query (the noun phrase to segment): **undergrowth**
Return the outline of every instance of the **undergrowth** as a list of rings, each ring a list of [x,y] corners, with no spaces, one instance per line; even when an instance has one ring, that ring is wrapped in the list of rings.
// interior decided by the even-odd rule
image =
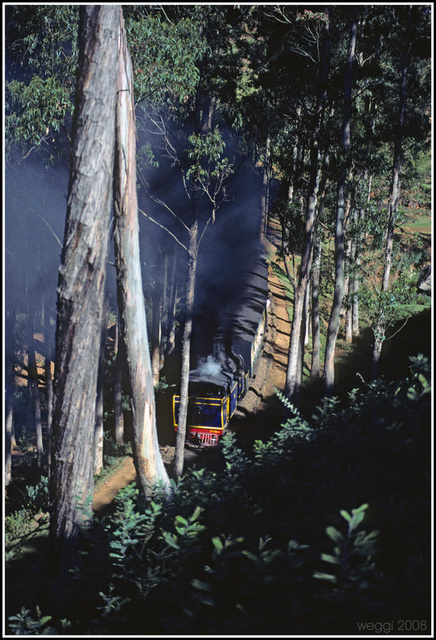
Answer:
[[[32,615],[27,607],[8,621],[12,633],[24,634],[36,626],[40,633],[98,634],[199,635],[284,634],[357,634],[365,620],[419,620],[420,634],[430,630],[431,564],[430,361],[420,356],[412,360],[410,377],[400,382],[375,381],[362,390],[351,391],[346,402],[328,398],[307,419],[285,401],[288,418],[268,442],[256,441],[251,452],[242,451],[233,432],[223,438],[219,462],[212,468],[188,468],[170,499],[145,501],[134,484],[120,491],[115,512],[96,525],[80,582],[80,598],[86,608],[72,609],[68,621],[56,619],[56,612],[39,610]],[[103,556],[106,572],[104,580],[94,581]]]

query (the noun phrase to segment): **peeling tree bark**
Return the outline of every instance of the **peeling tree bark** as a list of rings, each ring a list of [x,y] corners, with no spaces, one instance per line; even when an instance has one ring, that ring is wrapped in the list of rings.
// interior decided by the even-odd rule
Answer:
[[[65,233],[58,282],[58,305],[51,456],[50,487],[51,508],[50,549],[53,595],[60,607],[70,599],[67,579],[70,570],[79,565],[79,551],[83,531],[92,520],[94,434],[98,365],[113,189],[113,172],[115,133],[117,43],[120,9],[118,5],[80,6],[79,61],[74,141],[72,153]]]
[[[136,187],[136,129],[134,103],[132,67],[125,34],[122,14],[120,20],[120,34],[118,58],[118,78],[116,134],[115,197],[115,249],[117,276],[118,304],[120,309],[121,327],[125,343],[130,385],[134,436],[133,449],[134,459],[138,480],[145,495],[150,498],[154,491],[160,488],[166,493],[170,493],[170,483],[159,449],[157,436],[155,402],[142,282],[140,262],[138,213]]]

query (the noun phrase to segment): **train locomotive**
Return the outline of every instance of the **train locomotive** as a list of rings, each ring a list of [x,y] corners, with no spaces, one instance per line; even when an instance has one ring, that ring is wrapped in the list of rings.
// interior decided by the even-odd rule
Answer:
[[[227,429],[230,420],[237,410],[238,404],[244,397],[248,391],[250,380],[255,375],[257,364],[262,353],[268,324],[268,268],[265,258],[262,254],[253,260],[252,264],[244,268],[240,289],[237,299],[228,304],[224,311],[212,340],[211,353],[201,359],[197,367],[189,372],[189,394],[186,433],[186,441],[191,444],[203,446],[216,446]],[[172,398],[174,427],[177,432],[180,395],[174,394]]]

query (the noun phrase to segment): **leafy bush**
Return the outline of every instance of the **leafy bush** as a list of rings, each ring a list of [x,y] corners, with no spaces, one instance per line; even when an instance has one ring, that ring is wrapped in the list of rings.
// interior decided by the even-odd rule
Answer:
[[[24,492],[22,502],[23,507],[5,516],[4,524],[6,552],[7,558],[12,557],[15,553],[14,547],[17,542],[37,529],[40,523],[47,521],[42,519],[37,523],[36,515],[42,512],[47,513],[49,501],[48,494],[48,476],[41,476],[40,481],[34,485],[27,485]]]
[[[357,633],[358,621],[408,618],[428,622],[430,613],[430,403],[430,363],[420,355],[411,361],[411,377],[401,382],[374,381],[363,390],[352,390],[346,403],[334,398],[324,401],[308,419],[286,402],[289,416],[268,442],[256,441],[252,452],[241,451],[234,433],[224,437],[219,455],[209,467],[187,469],[170,499],[157,498],[147,503],[133,486],[120,492],[115,513],[104,522],[109,574],[90,620],[72,621],[71,631],[86,629],[86,633],[161,634],[208,634],[212,628],[218,635],[269,634]],[[84,574],[82,582],[85,595],[90,583]]]
[[[34,524],[33,516],[29,513],[27,509],[21,509],[9,515],[5,516],[4,524],[5,542],[6,549],[15,541],[33,530]]]
[[[28,498],[27,503],[29,510],[33,513],[37,513],[41,511],[47,512],[49,507],[49,481],[48,476],[41,476],[38,483],[34,485],[26,485],[26,493]]]

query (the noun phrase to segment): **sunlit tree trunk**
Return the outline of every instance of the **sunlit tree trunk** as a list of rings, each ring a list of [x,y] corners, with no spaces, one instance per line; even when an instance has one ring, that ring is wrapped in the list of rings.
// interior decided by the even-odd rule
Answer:
[[[285,389],[285,393],[291,400],[296,398],[299,394],[301,385],[299,374],[300,341],[302,327],[303,311],[307,285],[310,275],[313,253],[313,248],[318,196],[321,174],[321,162],[320,143],[323,113],[326,105],[327,93],[327,83],[329,72],[329,60],[330,40],[329,23],[326,24],[326,31],[321,50],[319,95],[317,101],[311,144],[309,178],[309,184],[306,209],[305,243],[303,249],[302,257],[299,269],[298,280],[294,289],[294,298],[293,315],[290,339]]]
[[[154,386],[158,385],[160,373],[160,359],[162,335],[162,326],[163,300],[165,293],[163,287],[163,283],[159,269],[156,269],[156,275],[154,279],[154,285],[152,293],[152,306],[151,341],[151,357],[153,384]],[[163,263],[162,256],[162,250],[158,249],[155,251],[159,257],[158,260],[159,265]]]
[[[298,280],[294,289],[294,297],[293,314],[288,358],[285,393],[290,398],[296,399],[299,394],[301,385],[301,368],[298,363],[301,358],[301,335],[303,328],[303,320],[307,287],[309,281],[313,254],[314,229],[317,211],[317,200],[321,173],[318,140],[315,140],[312,152],[311,170],[308,203],[306,213],[306,222],[305,245],[299,269]]]
[[[82,5],[80,9],[79,58],[75,127],[67,205],[67,216],[58,282],[56,349],[50,485],[51,516],[50,527],[50,553],[52,577],[52,594],[60,610],[71,601],[68,578],[70,570],[79,565],[82,534],[91,521],[94,486],[93,464],[95,419],[98,367],[113,190],[113,166],[114,162],[117,62],[120,7],[116,5]]]
[[[311,374],[311,380],[315,382],[320,378],[320,324],[319,301],[320,272],[321,260],[321,240],[318,236],[315,241],[314,258],[311,276],[312,284],[312,351]]]
[[[143,290],[140,257],[138,212],[136,186],[136,126],[134,105],[132,68],[124,28],[122,14],[120,18],[121,23],[118,64],[118,89],[116,129],[115,202],[115,246],[118,299],[123,337],[125,342],[130,388],[133,423],[133,456],[139,483],[146,497],[151,497],[154,491],[159,490],[169,493],[170,489],[169,479],[160,453],[157,435],[155,402]]]
[[[324,372],[325,380],[325,390],[327,395],[332,395],[334,382],[334,362],[336,342],[339,327],[341,307],[344,294],[345,264],[345,233],[344,229],[346,198],[345,192],[349,162],[349,153],[351,146],[351,111],[352,69],[356,43],[357,27],[357,9],[353,8],[347,64],[345,75],[344,104],[342,132],[342,152],[344,157],[338,182],[337,209],[335,232],[335,282],[334,295],[327,334]]]
[[[269,137],[266,142],[265,155],[265,160],[263,164],[262,179],[261,204],[261,238],[266,240],[268,232],[270,200],[270,171],[271,141]]]
[[[105,368],[105,354],[107,331],[106,325],[107,321],[107,308],[105,304],[101,333],[101,339],[99,359],[96,406],[96,418],[94,444],[94,474],[99,475],[103,468],[104,429],[104,390]]]
[[[345,338],[348,343],[352,343],[353,333],[353,328],[352,324],[353,320],[353,295],[352,295],[354,279],[352,273],[350,273],[350,267],[346,271],[344,291],[347,301],[345,312]],[[355,254],[354,240],[350,238],[347,240],[346,257],[347,264],[351,266],[354,254]]]
[[[14,375],[14,357],[15,353],[14,336],[15,312],[14,313],[8,308],[5,314],[5,435],[4,448],[5,454],[4,481],[6,486],[12,481],[12,443],[13,427],[14,405],[14,388],[15,384]]]
[[[403,50],[401,76],[399,91],[399,107],[395,142],[389,203],[388,204],[388,222],[386,234],[384,260],[384,265],[382,281],[382,293],[389,289],[394,239],[394,234],[398,213],[400,190],[400,176],[403,152],[402,148],[403,144],[404,122],[405,115],[406,95],[407,75],[409,59],[408,50]],[[372,379],[377,378],[379,371],[379,365],[385,334],[386,326],[381,318],[374,330],[374,339],[372,359]],[[408,14],[408,24],[410,29],[411,9],[409,5]]]
[[[165,351],[165,345],[167,337],[168,329],[169,305],[169,254],[165,250],[163,258],[163,271],[162,294],[161,323],[161,336],[159,346],[159,372],[162,368],[164,363]]]
[[[44,301],[45,305],[44,322],[44,333],[45,355],[45,382],[47,397],[47,432],[48,450],[50,454],[50,443],[52,419],[53,401],[53,381],[51,368],[52,360],[52,335],[50,317],[50,305],[47,296]]]
[[[115,345],[115,359],[113,379],[114,414],[115,428],[115,439],[116,443],[121,445],[124,444],[124,417],[122,403],[122,383],[125,360],[125,355],[124,342],[120,332],[119,319],[117,316],[116,324]]]
[[[41,467],[43,454],[44,451],[42,429],[41,402],[37,365],[34,336],[33,315],[29,310],[28,343],[28,387],[31,419],[35,429],[36,440],[37,462],[38,471]]]
[[[359,208],[357,216],[358,231],[356,235],[353,269],[352,308],[352,324],[353,336],[359,337],[360,333],[359,300],[359,293],[361,278],[361,258],[364,235],[365,205],[364,205]],[[366,204],[369,204],[371,197],[372,176],[365,170],[364,179],[365,186],[367,193],[366,200]]]
[[[184,448],[186,435],[187,415],[188,410],[190,358],[191,341],[195,292],[195,284],[197,267],[198,251],[198,218],[194,211],[194,220],[189,230],[189,253],[188,276],[186,288],[184,329],[182,340],[182,357],[181,380],[180,399],[174,465],[175,476],[180,478],[183,472],[184,460]]]
[[[175,327],[176,317],[177,293],[177,267],[178,257],[177,246],[175,243],[173,252],[168,298],[168,318],[166,328],[166,335],[165,356],[169,355],[175,350],[176,330],[176,325]]]

